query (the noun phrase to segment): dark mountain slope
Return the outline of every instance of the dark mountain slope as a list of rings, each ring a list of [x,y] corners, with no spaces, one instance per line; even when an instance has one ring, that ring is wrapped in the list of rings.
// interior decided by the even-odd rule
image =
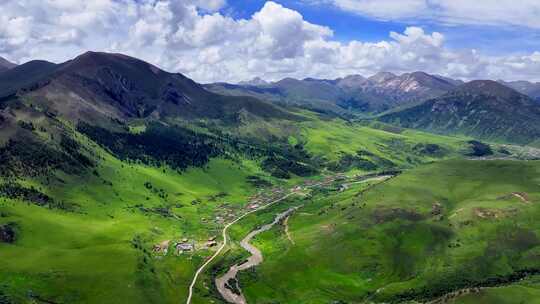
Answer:
[[[523,94],[527,95],[535,100],[540,103],[540,83],[537,82],[535,83],[527,81],[516,81],[506,82],[501,80],[497,81],[504,85],[510,87]]]
[[[17,66],[17,64],[11,62],[2,57],[0,57],[0,73],[13,68]]]
[[[138,59],[118,54],[88,52],[68,62],[58,65],[42,61],[33,61],[0,74],[2,97],[0,103],[0,176],[25,176],[48,175],[57,170],[72,173],[89,168],[100,160],[73,147],[79,143],[86,145],[87,141],[81,139],[82,134],[123,160],[135,160],[149,164],[161,165],[165,163],[176,169],[184,169],[191,166],[202,166],[215,156],[230,157],[237,154],[261,157],[271,152],[268,147],[278,143],[267,145],[263,137],[256,137],[250,126],[266,126],[275,122],[292,124],[301,118],[276,106],[251,97],[238,97],[224,96],[209,92],[192,80],[180,74],[169,73]]]
[[[0,74],[0,97],[4,97],[15,93],[19,90],[25,88],[29,88],[40,82],[45,83],[47,79],[59,66],[55,64],[47,61],[35,60],[36,61],[31,61],[8,70]]]
[[[8,92],[24,87],[30,88],[24,92],[30,96],[41,101],[45,106],[71,120],[84,120],[91,123],[96,119],[106,120],[110,118],[122,119],[139,118],[165,119],[169,117],[188,119],[208,118],[234,122],[240,112],[247,112],[257,117],[265,119],[276,118],[294,119],[294,116],[270,104],[248,97],[237,97],[223,96],[209,92],[189,78],[177,73],[169,73],[143,61],[124,55],[92,52],[88,52],[59,66],[40,65],[38,70],[26,72],[33,77],[23,80],[16,79],[16,85],[10,85]]]
[[[530,98],[510,88],[504,86],[494,81],[484,80],[477,80],[462,85],[440,97],[428,100],[416,106],[384,115],[379,119],[385,122],[397,124],[403,127],[416,128],[443,133],[468,135],[490,140],[503,140],[523,144],[532,143],[540,138],[540,107]]]

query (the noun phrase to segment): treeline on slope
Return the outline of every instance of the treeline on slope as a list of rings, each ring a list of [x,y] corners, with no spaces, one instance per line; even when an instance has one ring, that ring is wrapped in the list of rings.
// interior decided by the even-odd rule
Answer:
[[[493,155],[493,151],[490,145],[481,142],[476,140],[470,140],[472,141],[468,141],[470,151],[466,153],[467,156],[480,157]]]
[[[290,173],[301,176],[311,175],[317,172],[314,167],[305,163],[310,157],[300,144],[294,147],[278,143],[266,144],[255,139],[237,138],[231,135],[220,132],[216,135],[203,134],[177,126],[167,126],[157,123],[151,123],[142,133],[117,132],[84,123],[79,123],[77,130],[111,152],[120,159],[127,161],[139,161],[144,164],[158,166],[165,164],[176,170],[182,171],[190,167],[203,167],[209,162],[211,158],[218,157],[233,159],[240,157],[245,157],[253,159],[263,159],[263,169],[275,176],[281,178],[290,178]]]
[[[189,167],[201,167],[208,163],[210,158],[218,156],[225,152],[214,141],[210,136],[194,132],[190,130],[178,127],[171,127],[160,125],[156,123],[150,124],[145,131],[137,134],[126,132],[117,132],[85,123],[79,123],[77,127],[78,131],[84,134],[101,146],[112,152],[116,156],[122,160],[126,160],[139,161],[148,165],[158,165],[166,164],[177,170],[183,170]]]
[[[503,286],[522,281],[522,280],[535,275],[540,275],[540,269],[536,268],[524,268],[505,275],[501,275],[487,278],[483,280],[473,280],[457,277],[449,278],[445,281],[436,283],[436,285],[432,285],[419,289],[411,289],[408,291],[393,297],[389,302],[392,303],[403,303],[409,301],[427,301],[441,298],[454,292],[466,289],[470,289],[494,287]]]
[[[20,200],[34,204],[41,207],[47,207],[53,209],[59,209],[67,211],[74,211],[78,205],[72,203],[68,203],[61,201],[56,200],[32,186],[30,187],[26,187],[14,182],[7,182],[9,183],[0,184],[0,197]]]
[[[10,139],[5,146],[0,147],[0,176],[11,178],[24,176],[29,177],[34,177],[47,174],[55,170],[60,170],[70,174],[77,174],[88,168],[93,166],[93,162],[87,157],[79,151],[80,145],[75,141],[66,135],[62,135],[60,141],[60,148],[35,139],[21,137],[16,139]]]
[[[13,183],[0,184],[0,194],[5,197],[12,199],[19,199],[31,202],[39,206],[43,206],[53,202],[53,199],[34,188],[35,187],[27,188],[23,187],[18,184]]]
[[[337,172],[342,172],[354,169],[366,171],[385,170],[392,170],[402,166],[383,156],[390,156],[403,158],[405,162],[411,165],[417,164],[426,161],[426,157],[433,158],[442,158],[449,154],[449,150],[437,144],[429,143],[422,143],[412,144],[400,139],[391,139],[376,145],[380,155],[364,149],[360,149],[353,153],[341,152],[338,160],[330,162],[326,165],[328,169]]]
[[[388,169],[393,168],[397,165],[389,160],[378,156],[371,152],[366,150],[358,150],[355,154],[343,153],[339,159],[339,160],[332,162],[328,164],[328,168],[333,171],[341,172],[353,169],[358,169],[366,171],[372,171],[380,169]]]
[[[319,169],[312,157],[304,148],[303,144],[297,144],[293,146],[287,145],[282,146],[281,150],[274,149],[269,156],[264,159],[262,163],[262,168],[273,176],[279,178],[287,179],[291,177],[291,173],[303,177],[313,175],[317,173]]]

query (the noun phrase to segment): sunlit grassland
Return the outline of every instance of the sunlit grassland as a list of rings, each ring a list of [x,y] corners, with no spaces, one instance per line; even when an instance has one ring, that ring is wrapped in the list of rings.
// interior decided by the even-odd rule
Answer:
[[[150,253],[153,244],[166,240],[176,241],[185,238],[201,243],[213,235],[217,235],[220,224],[214,222],[215,216],[221,213],[218,206],[226,201],[234,211],[242,208],[256,189],[245,181],[248,175],[264,175],[254,161],[244,160],[235,162],[222,159],[214,159],[204,168],[193,168],[180,173],[165,167],[159,168],[133,163],[122,162],[95,146],[94,150],[102,159],[95,171],[79,176],[60,174],[48,180],[27,180],[20,183],[34,186],[50,196],[76,206],[73,212],[35,206],[24,202],[5,199],[0,200],[0,210],[4,216],[0,218],[0,223],[17,222],[20,237],[14,245],[0,244],[0,260],[8,262],[0,264],[0,280],[12,297],[20,300],[27,299],[29,290],[44,298],[62,302],[141,303],[163,303],[176,302],[186,296],[188,284],[195,269],[210,252],[203,250],[193,255],[174,256],[171,249],[168,256],[160,258]],[[169,208],[174,217],[164,217],[154,212],[145,212],[140,207],[148,209],[160,207]],[[136,249],[134,244],[139,239],[141,244]],[[217,200],[212,196],[223,195]]]
[[[264,303],[276,300],[286,303],[298,298],[310,303],[327,303],[331,300],[389,299],[407,289],[445,278],[442,273],[457,273],[456,263],[469,263],[471,259],[485,253],[491,237],[514,222],[534,232],[535,204],[521,206],[518,199],[496,200],[502,194],[518,191],[528,192],[532,200],[540,199],[533,178],[538,175],[535,163],[494,163],[451,161],[420,167],[370,191],[360,198],[355,195],[368,185],[356,185],[344,193],[333,190],[313,191],[313,197],[297,196],[246,218],[229,231],[233,242],[224,255],[204,273],[196,289],[194,303],[206,303],[210,299],[218,300],[212,286],[213,277],[246,256],[236,243],[254,227],[271,221],[275,214],[292,206],[304,205],[289,221],[295,245],[285,238],[280,225],[257,238],[256,244],[264,250],[265,262],[253,272],[245,272],[239,277],[250,302]],[[260,159],[250,159],[240,156],[235,159],[214,158],[206,166],[178,172],[167,166],[150,166],[139,163],[121,161],[76,132],[75,137],[89,154],[98,159],[96,168],[77,176],[56,172],[52,177],[18,180],[21,185],[30,186],[74,208],[70,210],[50,209],[15,200],[0,199],[0,224],[16,222],[19,230],[16,244],[0,244],[0,272],[1,291],[21,302],[40,298],[63,303],[178,303],[184,300],[194,272],[212,252],[208,250],[197,250],[194,254],[174,255],[172,249],[167,255],[151,253],[152,246],[166,240],[177,241],[184,238],[194,241],[198,249],[211,236],[220,237],[224,222],[216,223],[216,217],[228,212],[240,215],[252,194],[261,191],[247,181],[247,176],[257,176],[285,188],[300,183],[305,179],[294,175],[288,180],[278,180],[260,169]],[[363,149],[402,168],[409,168],[443,158],[459,157],[465,139],[441,136],[406,130],[395,133],[337,119],[325,121],[314,119],[291,125],[247,125],[242,132],[255,135],[268,129],[268,134],[287,138],[291,145],[302,144],[311,155],[322,163],[338,160],[344,153],[354,154]],[[518,215],[498,220],[497,225],[476,220],[474,225],[460,226],[463,221],[474,220],[473,209],[480,206],[506,208],[517,204],[520,208]],[[406,212],[391,220],[375,221],[374,214],[382,207],[412,210],[423,218],[411,222],[399,217],[416,215]],[[416,144],[439,144],[445,151],[444,156],[436,157],[417,154],[413,149]],[[444,220],[436,222],[427,216],[434,202],[444,203]],[[497,273],[509,272],[515,265],[504,262],[484,265]],[[450,250],[445,247],[458,239],[464,246]],[[134,124],[131,133],[143,132],[146,126]],[[323,168],[315,179],[331,173]],[[451,213],[461,208],[462,212],[450,219]],[[487,274],[478,269],[478,277]],[[532,258],[523,262],[535,264]]]
[[[300,125],[301,132],[299,138],[294,139],[304,142],[307,150],[315,155],[319,155],[331,160],[336,160],[342,152],[355,155],[359,150],[366,150],[376,155],[390,160],[399,165],[406,165],[408,160],[416,158],[420,161],[429,161],[435,159],[426,156],[418,155],[414,155],[412,148],[417,144],[436,144],[447,150],[447,157],[456,157],[459,150],[463,148],[465,139],[466,138],[441,136],[412,130],[403,130],[399,133],[395,133],[362,125],[357,123],[351,123],[341,120],[336,119],[328,121],[315,120],[304,123]]]
[[[316,196],[288,221],[295,244],[291,244],[283,235],[282,226],[258,236],[256,243],[263,251],[265,262],[255,269],[241,274],[240,283],[250,303],[287,302],[313,303],[379,301],[397,302],[409,299],[428,299],[436,295],[464,287],[463,281],[480,282],[489,278],[503,277],[517,270],[539,267],[540,263],[540,226],[536,220],[540,212],[538,205],[540,201],[540,162],[497,161],[446,161],[415,169],[372,189],[361,196],[355,196],[360,189],[354,188],[344,192],[326,192]],[[529,204],[507,194],[514,192],[527,193]],[[526,300],[535,299],[537,284],[521,297]],[[441,216],[432,214],[435,202],[441,205]],[[502,296],[490,290],[491,299]]]

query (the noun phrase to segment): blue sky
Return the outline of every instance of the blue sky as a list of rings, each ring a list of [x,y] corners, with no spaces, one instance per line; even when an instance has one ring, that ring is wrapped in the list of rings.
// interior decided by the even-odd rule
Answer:
[[[293,9],[301,13],[306,21],[313,23],[327,26],[334,30],[334,38],[341,41],[346,41],[354,39],[365,41],[377,41],[387,39],[390,31],[402,32],[405,29],[406,25],[400,23],[390,22],[382,22],[353,14],[328,5],[312,5],[296,1],[278,1],[277,2],[288,8]],[[227,12],[236,17],[247,19],[264,6],[267,0],[229,0],[229,9]]]
[[[301,13],[306,21],[330,27],[334,32],[334,39],[341,41],[357,40],[374,42],[388,39],[390,31],[403,32],[407,26],[419,26],[428,32],[436,31],[444,33],[448,47],[457,49],[466,48],[478,49],[487,54],[496,55],[512,53],[520,54],[540,50],[540,31],[523,26],[514,26],[506,24],[498,25],[477,25],[441,24],[427,20],[402,20],[398,21],[384,20],[366,16],[341,9],[328,3],[319,5],[299,0],[276,0],[274,1]],[[239,18],[247,19],[264,6],[266,0],[229,0],[227,6],[223,9],[224,13]],[[515,5],[519,6],[519,0]]]

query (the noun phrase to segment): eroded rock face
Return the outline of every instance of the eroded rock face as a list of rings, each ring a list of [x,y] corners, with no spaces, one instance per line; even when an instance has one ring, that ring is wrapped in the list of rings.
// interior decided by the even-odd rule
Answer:
[[[0,225],[0,242],[3,243],[8,243],[10,244],[15,242],[16,241],[17,233],[17,224],[15,223],[7,223],[9,224]]]

